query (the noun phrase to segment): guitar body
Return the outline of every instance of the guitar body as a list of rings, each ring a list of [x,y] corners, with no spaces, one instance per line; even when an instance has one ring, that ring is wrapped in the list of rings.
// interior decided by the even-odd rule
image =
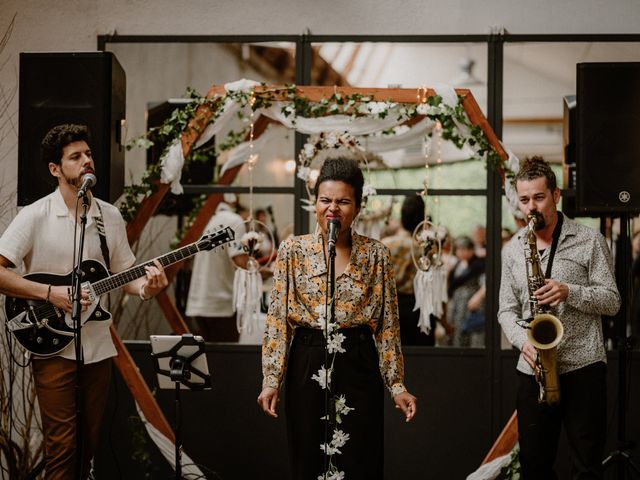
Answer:
[[[20,344],[26,349],[39,356],[48,357],[60,352],[72,342],[74,330],[71,316],[48,302],[7,297],[5,302],[6,326]],[[111,314],[100,306],[99,300],[101,296],[146,275],[146,267],[152,266],[156,260],[164,267],[190,257],[200,251],[207,251],[234,240],[234,232],[229,226],[217,231],[205,234],[197,241],[161,256],[118,273],[111,275],[103,264],[95,260],[87,260],[82,263],[82,276],[81,288],[88,291],[91,303],[81,314],[81,327],[88,321],[103,321],[111,319]],[[72,274],[58,275],[43,273],[33,273],[24,277],[30,280],[47,285],[64,286],[72,286]]]
[[[73,322],[70,314],[55,308],[52,304],[38,300],[28,300],[19,298],[7,297],[5,303],[5,311],[6,317],[11,323],[21,325],[12,331],[15,338],[26,349],[39,356],[52,356],[61,351],[73,342]],[[99,262],[94,260],[87,260],[82,263],[83,279],[83,285],[87,282],[93,283],[108,276],[107,268]],[[58,286],[62,285],[71,286],[71,273],[64,275],[58,275],[43,273],[33,273],[24,277],[35,282]],[[81,324],[90,321],[103,321],[111,318],[110,313],[102,308],[97,297],[81,315]]]

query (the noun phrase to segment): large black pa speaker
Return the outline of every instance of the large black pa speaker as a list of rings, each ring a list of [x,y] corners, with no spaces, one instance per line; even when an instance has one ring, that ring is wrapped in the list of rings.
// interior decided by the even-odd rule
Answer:
[[[577,65],[577,212],[589,215],[594,214],[639,213],[640,209],[640,62],[627,63],[581,63]]]
[[[41,141],[50,128],[58,124],[73,123],[86,125],[90,133],[90,143],[95,163],[97,183],[92,192],[97,197],[113,203],[121,194],[124,186],[124,151],[122,133],[125,116],[126,90],[126,80],[124,71],[114,55],[109,52],[93,52],[89,53],[20,53],[18,183],[18,205],[27,205],[53,191],[57,184],[56,180],[49,172],[41,157]]]

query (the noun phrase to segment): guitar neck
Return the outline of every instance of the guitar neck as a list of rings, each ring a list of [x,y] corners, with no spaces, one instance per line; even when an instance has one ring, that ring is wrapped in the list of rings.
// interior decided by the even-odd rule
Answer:
[[[193,243],[141,264],[96,282],[92,286],[96,295],[100,296],[114,290],[119,288],[128,283],[146,275],[145,267],[154,265],[154,260],[158,260],[164,268],[194,255],[200,251],[196,242]]]

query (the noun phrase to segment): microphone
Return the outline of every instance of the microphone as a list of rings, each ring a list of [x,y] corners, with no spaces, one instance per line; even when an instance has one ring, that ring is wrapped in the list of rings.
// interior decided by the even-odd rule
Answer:
[[[328,225],[328,245],[329,249],[335,249],[336,242],[338,238],[341,227],[341,222],[337,219],[334,218],[329,220]]]
[[[92,188],[97,183],[97,179],[95,175],[91,173],[88,173],[84,175],[82,184],[77,194],[77,198],[81,198],[82,196],[86,195],[88,189]]]

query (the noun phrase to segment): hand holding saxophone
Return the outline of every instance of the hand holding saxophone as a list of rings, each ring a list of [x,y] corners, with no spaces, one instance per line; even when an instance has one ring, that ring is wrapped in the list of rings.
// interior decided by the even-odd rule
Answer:
[[[567,299],[569,292],[569,288],[565,283],[551,279],[545,279],[544,285],[535,291],[534,294],[537,300],[540,305],[548,305],[551,307],[555,307]]]
[[[523,346],[521,351],[525,360],[530,366],[534,371],[536,368],[536,363],[538,352],[534,346],[527,340],[523,345]]]

